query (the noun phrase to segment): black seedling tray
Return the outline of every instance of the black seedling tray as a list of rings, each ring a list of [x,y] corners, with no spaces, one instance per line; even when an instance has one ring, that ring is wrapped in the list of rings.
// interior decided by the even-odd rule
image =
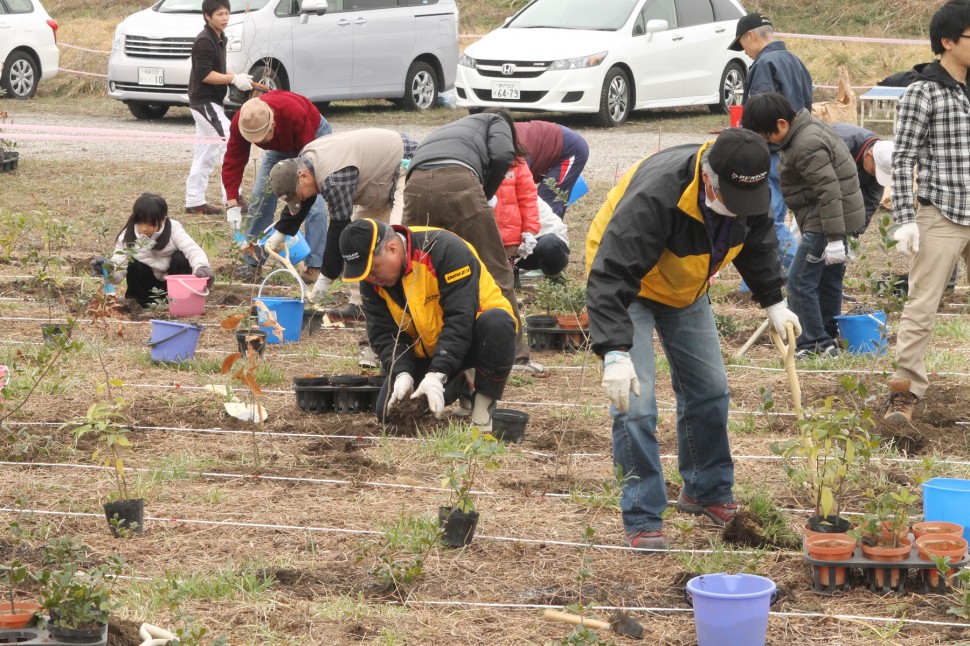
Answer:
[[[922,559],[918,553],[913,535],[909,533],[908,537],[913,543],[909,556],[904,560],[893,562],[882,562],[871,560],[863,555],[861,546],[857,545],[850,559],[835,561],[826,561],[809,557],[807,547],[803,542],[803,552],[805,560],[812,567],[813,589],[817,592],[832,594],[837,590],[848,587],[848,571],[845,586],[836,586],[834,568],[843,567],[853,569],[862,570],[867,586],[871,592],[884,593],[893,592],[901,595],[904,591],[906,578],[910,569],[916,569],[921,583],[921,592],[947,592],[946,578],[941,575],[937,587],[930,586],[930,577],[925,575],[937,568],[935,562]],[[970,556],[959,561],[949,563],[954,570],[959,570],[970,561]],[[906,570],[898,575],[898,584],[892,587],[886,583],[892,579],[892,570]],[[820,567],[828,567],[829,581],[820,581]],[[876,570],[883,570],[883,585],[879,586],[876,580]]]
[[[589,345],[589,329],[538,328],[527,327],[527,332],[530,350],[536,351],[551,350],[563,351],[567,352],[585,350]]]
[[[297,405],[301,410],[319,414],[332,412],[349,414],[360,413],[371,413],[375,410],[375,406],[381,387],[377,386],[366,385],[364,386],[298,386],[294,388],[296,395]]]

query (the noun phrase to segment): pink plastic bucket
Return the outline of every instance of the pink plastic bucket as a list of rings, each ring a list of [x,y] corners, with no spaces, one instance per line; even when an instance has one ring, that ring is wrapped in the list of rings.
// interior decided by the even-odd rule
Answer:
[[[207,286],[208,278],[191,275],[168,275],[166,279],[169,304],[169,311],[172,316],[181,317],[199,316],[205,313],[205,299],[209,292]]]

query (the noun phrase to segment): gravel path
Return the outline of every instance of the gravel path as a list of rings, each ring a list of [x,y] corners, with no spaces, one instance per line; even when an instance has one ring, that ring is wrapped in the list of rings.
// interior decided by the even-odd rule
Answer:
[[[37,159],[140,161],[184,162],[188,165],[192,157],[191,144],[164,140],[173,135],[185,136],[194,134],[194,123],[185,110],[179,110],[159,121],[150,122],[138,121],[129,116],[78,116],[67,113],[33,112],[19,113],[9,102],[5,107],[10,113],[10,123],[28,125],[94,128],[158,133],[157,141],[142,142],[124,141],[20,140],[17,145],[24,155]],[[699,143],[714,137],[706,132],[637,132],[631,126],[615,129],[575,128],[590,144],[590,158],[584,174],[589,181],[612,179],[639,159],[661,148],[684,143]],[[394,124],[385,127],[402,130],[420,139],[435,129],[437,125],[409,124],[407,117],[394,112]],[[336,131],[379,126],[371,115],[365,119],[357,120],[343,116],[334,127]],[[464,111],[455,111],[455,118],[463,117]]]

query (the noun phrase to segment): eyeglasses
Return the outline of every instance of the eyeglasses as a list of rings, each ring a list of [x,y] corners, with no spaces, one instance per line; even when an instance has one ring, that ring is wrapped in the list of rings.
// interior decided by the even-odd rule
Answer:
[[[958,36],[957,40],[965,38],[970,39],[970,34],[962,34]]]

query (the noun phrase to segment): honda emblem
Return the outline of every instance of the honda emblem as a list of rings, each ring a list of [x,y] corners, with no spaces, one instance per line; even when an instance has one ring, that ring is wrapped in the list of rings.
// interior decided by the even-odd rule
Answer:
[[[502,74],[506,76],[510,76],[515,73],[516,67],[513,63],[506,63],[502,65]]]

